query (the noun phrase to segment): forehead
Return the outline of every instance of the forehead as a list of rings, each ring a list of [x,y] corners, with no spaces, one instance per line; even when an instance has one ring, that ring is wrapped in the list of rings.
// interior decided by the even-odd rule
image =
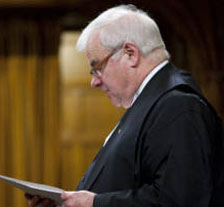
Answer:
[[[86,53],[87,57],[89,60],[94,59],[102,59],[103,55],[104,57],[108,52],[105,47],[104,48],[100,41],[99,36],[100,35],[96,34],[91,37],[90,38],[88,41]]]

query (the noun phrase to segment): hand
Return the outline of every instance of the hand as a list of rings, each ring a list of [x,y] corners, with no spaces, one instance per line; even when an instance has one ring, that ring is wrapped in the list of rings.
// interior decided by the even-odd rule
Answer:
[[[67,191],[62,193],[61,197],[64,201],[62,207],[93,207],[93,201],[96,194],[92,192],[86,191],[75,191],[69,192]]]
[[[28,201],[28,206],[31,207],[56,207],[55,203],[53,203],[55,202],[49,199],[41,199],[40,196],[37,195],[33,196],[29,194],[25,193],[25,197]]]

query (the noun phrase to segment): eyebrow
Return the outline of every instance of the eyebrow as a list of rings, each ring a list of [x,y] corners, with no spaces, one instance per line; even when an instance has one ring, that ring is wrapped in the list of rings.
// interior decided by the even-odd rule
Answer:
[[[97,64],[99,61],[95,59],[90,62],[90,66],[93,67],[96,65],[97,65]]]

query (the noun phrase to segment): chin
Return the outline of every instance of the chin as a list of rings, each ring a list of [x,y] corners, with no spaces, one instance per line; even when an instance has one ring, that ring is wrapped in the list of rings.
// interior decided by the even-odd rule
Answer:
[[[119,103],[116,103],[112,102],[112,104],[116,107],[121,107],[123,106]]]
[[[116,107],[121,107],[122,105],[120,101],[116,99],[112,98],[111,97],[112,104]]]
[[[117,98],[111,97],[112,104],[116,107],[122,107],[126,109],[130,108],[131,106],[131,102],[129,102],[125,101],[127,102],[123,101],[122,103],[122,100]]]
[[[126,109],[130,108],[131,104],[124,104],[120,102],[113,102],[112,100],[112,104],[116,107],[124,107],[122,108]]]

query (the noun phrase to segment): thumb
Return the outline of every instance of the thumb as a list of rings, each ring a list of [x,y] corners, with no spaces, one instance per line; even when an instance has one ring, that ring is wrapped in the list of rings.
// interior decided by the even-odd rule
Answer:
[[[68,199],[73,193],[74,195],[74,192],[72,191],[65,191],[61,194],[61,198],[64,200]]]

